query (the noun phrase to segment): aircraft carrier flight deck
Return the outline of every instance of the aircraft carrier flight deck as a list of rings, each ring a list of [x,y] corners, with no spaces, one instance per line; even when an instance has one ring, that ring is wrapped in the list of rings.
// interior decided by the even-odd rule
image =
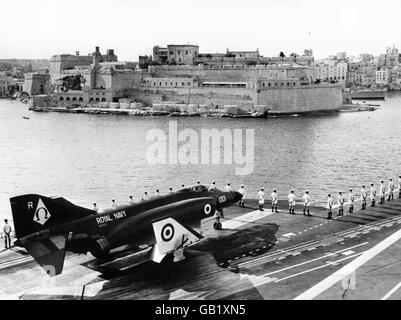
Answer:
[[[358,201],[354,213],[338,217],[335,209],[333,213],[333,220],[327,220],[327,210],[322,207],[311,207],[311,217],[302,215],[302,205],[297,203],[295,215],[289,215],[287,201],[279,201],[279,213],[272,213],[269,206],[259,212],[256,200],[246,200],[245,207],[231,206],[225,210],[221,231],[213,228],[214,218],[204,220],[201,227],[203,240],[185,249],[184,254],[186,259],[175,264],[170,255],[160,264],[149,262],[138,264],[139,256],[147,252],[118,254],[109,259],[96,259],[91,255],[67,254],[63,273],[53,278],[48,277],[25,250],[15,246],[10,250],[0,252],[0,279],[1,283],[0,298],[5,299],[167,299],[171,300],[204,299],[368,299],[401,299],[401,290],[397,290],[399,280],[396,276],[401,267],[399,255],[401,248],[401,198],[361,210]],[[345,268],[354,268],[351,274],[345,272]]]

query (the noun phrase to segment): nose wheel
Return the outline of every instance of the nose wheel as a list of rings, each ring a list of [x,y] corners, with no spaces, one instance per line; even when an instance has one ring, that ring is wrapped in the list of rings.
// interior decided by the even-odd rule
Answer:
[[[222,223],[220,221],[221,218],[224,218],[223,214],[223,210],[222,209],[218,209],[215,213],[214,218],[215,216],[216,220],[214,224],[213,225],[214,229],[217,230],[221,230],[222,228]]]

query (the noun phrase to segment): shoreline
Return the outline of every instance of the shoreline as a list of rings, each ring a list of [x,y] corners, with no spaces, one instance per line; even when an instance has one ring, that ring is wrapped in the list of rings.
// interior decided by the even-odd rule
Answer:
[[[135,116],[158,116],[181,117],[196,117],[231,118],[268,118],[287,117],[310,116],[314,116],[331,115],[346,112],[355,112],[374,111],[378,109],[379,105],[365,104],[345,104],[341,108],[334,110],[325,110],[301,112],[273,112],[269,111],[265,113],[255,112],[250,112],[242,114],[225,113],[223,109],[212,109],[207,112],[166,111],[156,110],[152,108],[134,109],[109,108],[93,107],[43,107],[41,106],[29,107],[29,110],[37,112],[48,112],[71,113],[98,114],[109,114]]]

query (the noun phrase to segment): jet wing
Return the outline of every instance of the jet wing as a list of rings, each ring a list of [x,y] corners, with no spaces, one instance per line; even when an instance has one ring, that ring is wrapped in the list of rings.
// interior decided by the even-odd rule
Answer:
[[[45,271],[49,276],[54,276],[60,274],[62,271],[65,257],[67,236],[57,235],[40,240],[28,241],[23,244],[24,247],[35,260]]]
[[[170,253],[188,246],[198,241],[203,237],[201,235],[190,227],[184,226],[171,217],[169,217],[164,219],[156,221],[152,223],[153,229],[155,236],[156,242],[153,248],[152,255],[152,260],[158,263],[169,253]]]

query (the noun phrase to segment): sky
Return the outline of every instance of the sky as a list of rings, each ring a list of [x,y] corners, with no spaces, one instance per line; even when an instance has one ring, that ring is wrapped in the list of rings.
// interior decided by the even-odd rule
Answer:
[[[137,61],[139,55],[152,54],[153,45],[182,44],[189,43],[199,45],[201,53],[224,52],[228,49],[233,50],[258,50],[262,56],[277,56],[281,50],[288,55],[293,52],[302,53],[305,48],[313,48],[315,58],[320,59],[344,50],[349,55],[358,55],[363,52],[378,55],[385,52],[386,47],[394,45],[401,50],[400,0],[252,0],[77,0],[18,0],[1,2],[0,35],[0,59],[17,58],[47,59],[56,54],[68,53],[75,54],[76,50],[83,54],[93,52],[96,45],[104,52],[109,48],[113,48],[120,61]]]

